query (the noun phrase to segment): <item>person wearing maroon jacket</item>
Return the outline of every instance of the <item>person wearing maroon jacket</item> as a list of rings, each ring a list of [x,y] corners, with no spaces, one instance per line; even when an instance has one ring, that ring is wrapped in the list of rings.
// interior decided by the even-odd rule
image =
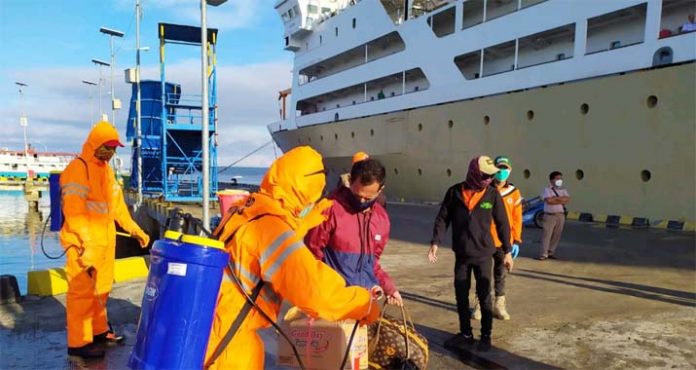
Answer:
[[[385,209],[377,200],[384,187],[386,171],[383,165],[376,159],[369,158],[354,163],[351,169],[349,187],[339,186],[328,196],[335,201],[328,211],[328,218],[324,223],[309,231],[305,238],[305,243],[315,256],[336,270],[346,281],[348,286],[360,286],[370,289],[375,287],[382,290],[390,304],[402,305],[403,301],[391,278],[382,268],[379,262],[382,253],[389,239],[390,229],[390,221]]]

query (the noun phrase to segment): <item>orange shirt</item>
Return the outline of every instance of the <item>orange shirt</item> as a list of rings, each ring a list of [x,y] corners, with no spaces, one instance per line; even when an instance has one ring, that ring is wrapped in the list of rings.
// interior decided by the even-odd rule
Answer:
[[[486,189],[484,189],[477,191],[469,189],[463,189],[462,193],[465,205],[471,212],[479,202],[485,193]]]
[[[513,184],[509,184],[506,186],[498,189],[503,200],[511,229],[511,244],[522,241],[522,199],[520,191]],[[494,223],[491,223],[491,232],[495,244],[498,248],[502,246],[502,242],[499,240]]]

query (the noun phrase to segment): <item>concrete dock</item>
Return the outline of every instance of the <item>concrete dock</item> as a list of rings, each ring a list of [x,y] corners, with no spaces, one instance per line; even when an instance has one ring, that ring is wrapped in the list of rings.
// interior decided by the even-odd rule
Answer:
[[[480,353],[475,350],[453,353],[442,348],[443,341],[455,332],[458,326],[452,281],[453,253],[446,247],[440,248],[440,261],[435,264],[427,263],[426,254],[436,207],[395,204],[389,204],[388,211],[392,219],[392,236],[382,260],[383,267],[390,273],[402,294],[419,331],[430,340],[430,369],[507,368],[511,369],[592,368],[617,369],[654,368],[679,369],[696,368],[696,277],[696,234],[652,229],[630,230],[589,223],[568,222],[558,252],[559,260],[538,261],[533,259],[538,253],[541,229],[526,228],[521,253],[507,282],[508,309],[512,317],[510,321],[494,321],[493,348],[489,353]],[[105,360],[81,364],[68,361],[65,349],[64,295],[44,298],[27,297],[21,304],[0,305],[0,368],[27,369],[83,368],[96,369],[124,369],[134,339],[144,281],[137,280],[116,285],[108,304],[110,317],[116,329],[128,335],[126,345],[110,349]],[[274,368],[275,335],[270,329],[263,332],[267,348],[267,368]]]

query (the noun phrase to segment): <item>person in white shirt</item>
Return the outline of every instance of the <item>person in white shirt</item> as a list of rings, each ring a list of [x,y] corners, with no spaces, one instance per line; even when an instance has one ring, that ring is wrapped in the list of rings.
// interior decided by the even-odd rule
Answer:
[[[557,171],[552,171],[549,176],[550,184],[545,187],[541,196],[544,202],[544,211],[543,234],[540,254],[537,259],[542,261],[547,259],[557,259],[555,252],[561,237],[565,221],[566,204],[570,201],[570,196],[567,190],[563,187],[562,173]]]
[[[696,31],[696,25],[694,17],[694,14],[690,14],[688,17],[688,22],[684,23],[681,27],[681,33],[684,33]]]

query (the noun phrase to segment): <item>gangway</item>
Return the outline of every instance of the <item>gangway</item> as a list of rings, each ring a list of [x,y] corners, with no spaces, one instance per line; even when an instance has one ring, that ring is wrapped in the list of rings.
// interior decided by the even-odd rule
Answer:
[[[201,46],[200,28],[191,26],[160,23],[158,29],[160,44],[160,81],[141,81],[142,170],[143,192],[150,196],[163,196],[166,201],[201,201],[203,197],[202,170],[202,100],[200,94],[190,94],[183,90],[181,85],[167,81],[167,70],[165,60],[165,49],[168,44],[195,46]],[[212,197],[217,191],[217,149],[215,137],[217,126],[216,46],[217,36],[217,29],[208,29],[208,39],[207,52],[208,57],[209,111],[209,124],[210,192]],[[135,113],[136,85],[133,86],[127,133],[128,140],[135,140]],[[137,152],[134,147],[130,187],[137,188]]]

